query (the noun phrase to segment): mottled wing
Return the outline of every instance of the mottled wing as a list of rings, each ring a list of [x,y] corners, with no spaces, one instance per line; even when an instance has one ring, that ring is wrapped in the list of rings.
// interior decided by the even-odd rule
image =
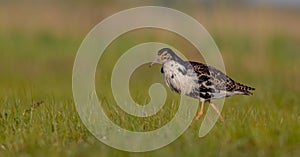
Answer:
[[[213,67],[209,66],[208,67],[212,82],[214,85],[214,87],[222,93],[222,92],[226,92],[226,95],[224,96],[230,96],[235,94],[252,95],[254,94],[249,91],[251,90],[255,90],[255,88],[250,87],[235,81],[229,77],[221,71]]]
[[[196,74],[198,78],[198,84],[199,86],[195,90],[192,96],[196,96],[197,94],[202,98],[207,99],[216,98],[220,98],[233,95],[234,94],[242,94],[251,95],[251,93],[247,90],[252,90],[252,88],[248,87],[236,82],[230,78],[221,71],[215,68],[202,63],[194,62],[186,62],[186,67],[191,68],[193,69]]]
[[[232,80],[219,70],[215,68],[202,63],[194,62],[188,62],[190,68],[192,68],[197,75],[198,77],[198,83],[202,85],[208,86],[218,90],[224,90],[228,89],[226,87],[234,83],[234,81]],[[228,85],[227,84],[228,82]]]

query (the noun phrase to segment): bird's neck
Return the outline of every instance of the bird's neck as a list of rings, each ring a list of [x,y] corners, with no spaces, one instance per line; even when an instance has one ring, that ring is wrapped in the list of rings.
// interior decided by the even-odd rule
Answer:
[[[173,56],[172,60],[173,60],[178,63],[182,65],[184,65],[184,61],[179,57],[177,56]]]
[[[174,60],[176,59],[169,60],[162,64],[164,68],[165,66],[169,67],[173,67],[171,68],[177,67],[186,68],[185,63],[184,65],[185,62],[179,58],[179,60]]]

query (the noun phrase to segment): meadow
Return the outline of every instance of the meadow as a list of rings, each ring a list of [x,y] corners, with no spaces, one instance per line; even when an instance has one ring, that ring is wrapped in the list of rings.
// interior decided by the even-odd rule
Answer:
[[[252,8],[218,7],[207,9],[202,7],[182,10],[197,19],[209,31],[216,42],[223,56],[227,74],[236,80],[252,86],[257,89],[252,97],[238,96],[226,99],[222,114],[227,122],[223,124],[219,120],[210,133],[203,138],[198,138],[198,131],[203,118],[198,121],[194,121],[187,131],[175,141],[166,147],[151,152],[139,153],[131,153],[114,149],[99,142],[85,127],[77,114],[72,94],[72,68],[76,53],[82,41],[91,28],[106,17],[118,11],[133,6],[127,5],[99,4],[90,2],[84,5],[75,3],[71,5],[56,3],[31,5],[24,3],[0,3],[1,22],[0,31],[0,156],[130,156],[170,156],[174,157],[189,156],[300,156],[300,75],[299,71],[300,63],[300,31],[298,27],[300,23],[300,11],[276,8]],[[178,96],[170,91],[166,106],[160,114],[150,119],[143,119],[129,116],[120,112],[107,93],[108,87],[105,82],[115,60],[125,51],[136,44],[151,41],[158,41],[167,43],[185,52],[188,59],[201,61],[201,56],[196,56],[191,53],[194,49],[185,41],[172,33],[159,30],[146,29],[133,31],[123,35],[111,44],[106,51],[106,57],[111,60],[100,63],[97,69],[96,81],[98,96],[107,99],[102,105],[111,119],[129,130],[148,130],[155,129],[157,120],[167,123],[176,112]],[[164,82],[158,66],[149,71],[146,65],[141,67],[135,72],[130,85],[132,95],[138,103],[144,103],[149,101],[148,88],[153,82]],[[115,55],[110,54],[115,51]]]

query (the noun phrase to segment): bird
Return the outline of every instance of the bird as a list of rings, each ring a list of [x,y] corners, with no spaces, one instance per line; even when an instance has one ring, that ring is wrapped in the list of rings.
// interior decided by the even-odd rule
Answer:
[[[150,68],[155,64],[162,64],[161,73],[163,73],[165,82],[168,87],[173,91],[177,93],[201,100],[201,107],[196,117],[197,121],[203,114],[204,103],[208,102],[210,105],[216,112],[220,118],[223,123],[224,119],[216,106],[212,102],[213,99],[219,99],[236,95],[246,95],[250,96],[254,94],[250,91],[256,90],[254,88],[235,81],[221,71],[214,67],[201,63],[193,61],[185,61],[178,56],[176,54],[172,49],[168,48],[161,48],[157,53],[156,59],[150,64]]]

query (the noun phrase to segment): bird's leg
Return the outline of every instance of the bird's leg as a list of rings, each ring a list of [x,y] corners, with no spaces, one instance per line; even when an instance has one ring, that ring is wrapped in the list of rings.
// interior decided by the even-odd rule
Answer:
[[[210,104],[217,113],[220,118],[220,119],[224,124],[224,119],[221,114],[217,107],[211,102],[210,103]]]
[[[205,101],[200,101],[202,102],[200,110],[197,115],[196,117],[197,121],[203,114],[204,102]]]

